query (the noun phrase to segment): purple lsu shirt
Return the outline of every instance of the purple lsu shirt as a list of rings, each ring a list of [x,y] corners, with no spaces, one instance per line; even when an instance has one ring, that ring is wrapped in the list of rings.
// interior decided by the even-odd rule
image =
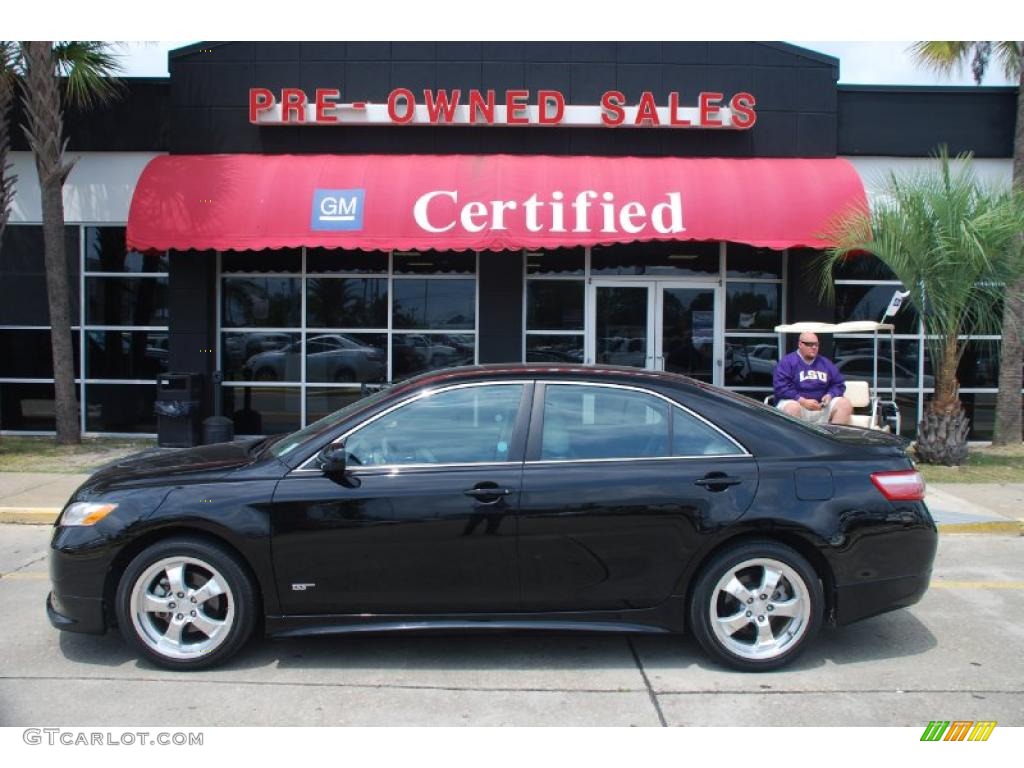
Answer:
[[[842,396],[845,391],[845,382],[842,375],[831,361],[818,354],[811,363],[806,363],[797,350],[784,356],[776,367],[773,376],[774,395],[777,402],[784,399],[795,400],[801,397],[819,400],[827,393],[834,397]]]

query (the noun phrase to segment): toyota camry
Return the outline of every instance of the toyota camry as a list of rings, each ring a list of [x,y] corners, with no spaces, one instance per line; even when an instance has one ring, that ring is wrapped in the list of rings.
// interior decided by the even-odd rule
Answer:
[[[618,367],[501,365],[449,369],[424,375],[372,394],[292,434],[128,459],[98,471],[75,492],[54,526],[50,556],[49,620],[58,629],[99,634],[115,626],[142,657],[164,667],[185,670],[217,665],[236,653],[257,630],[271,636],[381,631],[536,629],[688,634],[717,662],[746,671],[770,670],[788,663],[810,644],[824,622],[844,624],[914,604],[927,589],[937,542],[936,527],[923,501],[924,483],[905,453],[906,441],[883,432],[802,423],[744,397],[676,375]]]

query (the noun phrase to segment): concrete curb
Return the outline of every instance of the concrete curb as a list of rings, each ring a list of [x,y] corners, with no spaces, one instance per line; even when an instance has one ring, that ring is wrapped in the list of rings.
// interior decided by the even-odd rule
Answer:
[[[1024,522],[1007,520],[1005,521],[992,521],[961,523],[941,523],[936,526],[940,534],[991,534],[1024,536]]]
[[[32,524],[53,525],[61,511],[61,508],[35,507],[0,507],[0,523]]]

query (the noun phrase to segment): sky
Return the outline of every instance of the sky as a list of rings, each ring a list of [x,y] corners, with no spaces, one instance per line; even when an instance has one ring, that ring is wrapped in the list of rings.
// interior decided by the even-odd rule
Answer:
[[[144,4],[134,0],[50,0],[46,3],[7,3],[3,14],[5,35],[20,39],[80,39],[163,42],[123,43],[125,75],[166,77],[167,51],[198,40],[307,39],[386,40],[782,40],[840,58],[840,83],[885,85],[974,84],[969,72],[947,79],[915,66],[907,50],[912,40],[985,39],[1000,37],[1024,40],[1024,15],[1001,0],[971,0],[968,14],[964,0],[857,0],[853,3],[830,3],[826,0],[627,0],[514,0],[510,3],[475,0],[374,0],[368,4],[337,0],[286,0],[266,3],[239,14],[240,4],[210,0],[177,0],[171,5]],[[1009,85],[996,66],[992,66],[984,85]],[[848,42],[829,42],[839,36]]]
[[[969,69],[957,77],[947,78],[938,76],[915,65],[906,50],[913,41],[852,42],[788,41],[787,42],[838,58],[840,62],[840,83],[882,85],[975,85]],[[167,51],[198,41],[182,41],[122,43],[121,50],[125,76],[143,76],[158,77],[167,76]],[[1004,85],[1011,84],[995,66],[986,76],[983,85]]]

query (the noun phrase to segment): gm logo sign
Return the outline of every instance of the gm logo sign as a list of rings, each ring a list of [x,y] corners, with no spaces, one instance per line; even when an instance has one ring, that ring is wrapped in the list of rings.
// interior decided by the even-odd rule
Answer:
[[[365,189],[329,190],[315,189],[313,199],[311,229],[325,231],[362,230]]]

